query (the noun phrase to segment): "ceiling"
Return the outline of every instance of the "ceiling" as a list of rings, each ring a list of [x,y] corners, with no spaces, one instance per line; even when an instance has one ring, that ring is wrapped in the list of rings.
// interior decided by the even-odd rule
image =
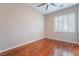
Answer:
[[[49,4],[47,11],[46,9],[46,5],[40,6],[42,7],[36,7],[41,4],[43,3],[29,3],[28,5],[30,6],[39,12],[44,15],[48,15],[47,14],[55,12],[61,10],[72,7],[78,4],[76,3],[54,3],[58,6],[61,4],[65,5],[64,6],[60,8],[61,7],[56,7]]]

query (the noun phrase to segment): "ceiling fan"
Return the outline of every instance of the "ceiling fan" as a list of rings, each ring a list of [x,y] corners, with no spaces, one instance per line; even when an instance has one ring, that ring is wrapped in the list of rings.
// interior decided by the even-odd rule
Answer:
[[[52,6],[58,7],[55,3],[43,3],[39,5],[36,7],[40,7],[46,5],[46,10],[47,10],[49,5],[53,5]],[[61,4],[59,7],[63,7],[65,5]]]

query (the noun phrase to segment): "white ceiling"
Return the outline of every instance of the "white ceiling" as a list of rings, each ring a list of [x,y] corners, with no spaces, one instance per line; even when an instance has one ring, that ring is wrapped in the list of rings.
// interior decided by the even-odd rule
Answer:
[[[43,3],[29,3],[28,5],[30,6],[39,12],[44,15],[46,15],[50,13],[58,11],[64,9],[72,7],[78,4],[76,3],[64,3],[62,4],[65,6],[61,7],[61,8],[50,5],[49,4],[47,11],[46,9],[46,5],[40,6],[42,7],[36,7],[41,4]],[[54,3],[58,6],[63,3],[56,3]]]

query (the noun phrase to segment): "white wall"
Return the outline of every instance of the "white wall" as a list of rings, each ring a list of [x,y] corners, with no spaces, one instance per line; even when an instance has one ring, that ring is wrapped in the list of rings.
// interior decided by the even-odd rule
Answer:
[[[44,16],[34,10],[30,7],[25,4],[0,4],[0,51],[3,50],[17,46],[21,44],[23,44],[31,41],[36,40],[43,38],[44,38]]]
[[[63,32],[58,33],[54,32],[54,19],[52,19],[56,16],[59,16],[64,14],[71,13],[75,12],[77,15],[77,7],[72,7],[74,8],[71,8],[63,10],[53,13],[50,14],[46,16],[46,20],[45,24],[46,22],[45,26],[46,25],[45,27],[46,31],[45,29],[46,34],[45,32],[47,38],[57,39],[58,40],[62,41],[73,42],[73,43],[77,42],[77,33],[75,32],[76,33]],[[77,20],[76,18],[75,20]],[[76,23],[76,25],[77,25],[77,24]]]
[[[79,43],[79,4],[78,7],[78,21],[77,19],[78,23],[77,22],[78,25],[78,45]]]

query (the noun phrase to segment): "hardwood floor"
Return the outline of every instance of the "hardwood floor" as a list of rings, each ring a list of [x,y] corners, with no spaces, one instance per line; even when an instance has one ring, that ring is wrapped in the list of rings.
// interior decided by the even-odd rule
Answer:
[[[66,56],[64,55],[69,56],[79,56],[79,45],[65,42],[53,40],[51,39],[44,38],[44,39],[36,41],[32,43],[21,46],[10,50],[4,52],[0,54],[2,56]]]

